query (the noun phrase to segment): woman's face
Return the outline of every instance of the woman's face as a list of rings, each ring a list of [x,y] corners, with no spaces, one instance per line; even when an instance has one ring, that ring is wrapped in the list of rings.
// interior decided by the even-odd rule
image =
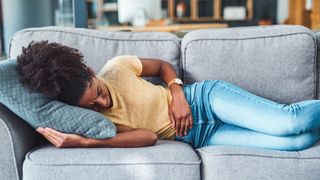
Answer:
[[[81,98],[79,102],[79,105],[82,107],[88,108],[94,110],[94,111],[98,111],[109,108],[112,106],[112,101],[110,93],[106,85],[99,79],[93,76],[91,84],[89,82],[85,90],[84,94]]]

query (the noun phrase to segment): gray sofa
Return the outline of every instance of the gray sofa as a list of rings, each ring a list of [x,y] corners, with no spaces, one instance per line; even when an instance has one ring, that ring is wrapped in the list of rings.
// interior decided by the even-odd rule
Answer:
[[[290,103],[302,100],[319,98],[319,73],[318,62],[320,58],[319,48],[320,44],[320,33],[315,33],[301,26],[270,26],[268,27],[259,27],[199,30],[188,33],[182,40],[173,34],[165,33],[146,33],[112,32],[82,29],[50,27],[27,29],[16,33],[11,42],[9,56],[13,58],[20,54],[22,46],[26,46],[32,40],[47,40],[57,42],[77,48],[83,53],[88,65],[92,67],[96,72],[112,57],[123,54],[133,54],[143,57],[154,57],[169,61],[175,68],[186,83],[208,79],[221,79],[235,84],[254,93],[282,103]],[[205,179],[279,179],[283,180],[304,179],[320,179],[320,142],[303,151],[280,151],[246,147],[216,146],[206,147],[193,150],[189,145],[179,142],[167,140],[159,140],[155,146],[140,148],[72,148],[58,149],[49,144],[28,125],[0,103],[0,180],[39,180],[64,179],[68,180],[133,179],[182,179],[186,180]],[[148,78],[155,83],[159,83],[159,79]]]

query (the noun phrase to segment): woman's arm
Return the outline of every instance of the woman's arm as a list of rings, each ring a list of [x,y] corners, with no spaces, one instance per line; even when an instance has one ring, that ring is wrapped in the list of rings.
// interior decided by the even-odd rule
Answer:
[[[37,131],[42,135],[50,142],[55,146],[59,148],[70,147],[142,147],[155,145],[157,140],[157,136],[155,133],[148,130],[142,129],[125,128],[121,126],[118,131],[119,133],[115,137],[106,139],[97,139],[87,138],[79,135],[62,133],[53,129],[49,128],[37,128]]]
[[[190,107],[184,95],[181,85],[173,84],[169,87],[172,97],[172,101],[169,107],[169,116],[173,126],[176,130],[176,134],[182,136],[183,134],[186,135],[188,130],[192,128],[193,121]],[[142,64],[142,70],[141,77],[155,76],[159,77],[167,84],[173,79],[178,77],[175,70],[171,64],[165,61],[157,59],[143,58],[139,58]]]

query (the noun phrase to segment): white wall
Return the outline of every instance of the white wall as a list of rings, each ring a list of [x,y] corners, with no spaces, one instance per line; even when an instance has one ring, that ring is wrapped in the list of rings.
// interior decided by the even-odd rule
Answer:
[[[277,21],[279,24],[283,24],[284,22],[288,17],[289,2],[288,1],[290,0],[278,0],[277,5]]]

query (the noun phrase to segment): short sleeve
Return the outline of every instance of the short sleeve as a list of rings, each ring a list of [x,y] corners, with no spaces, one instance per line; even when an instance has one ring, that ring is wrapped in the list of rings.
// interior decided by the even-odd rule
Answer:
[[[137,56],[129,55],[121,55],[123,56],[119,56],[115,57],[108,62],[109,63],[116,65],[119,65],[126,68],[130,71],[134,73],[136,76],[140,76],[142,72],[142,64],[140,60]]]

